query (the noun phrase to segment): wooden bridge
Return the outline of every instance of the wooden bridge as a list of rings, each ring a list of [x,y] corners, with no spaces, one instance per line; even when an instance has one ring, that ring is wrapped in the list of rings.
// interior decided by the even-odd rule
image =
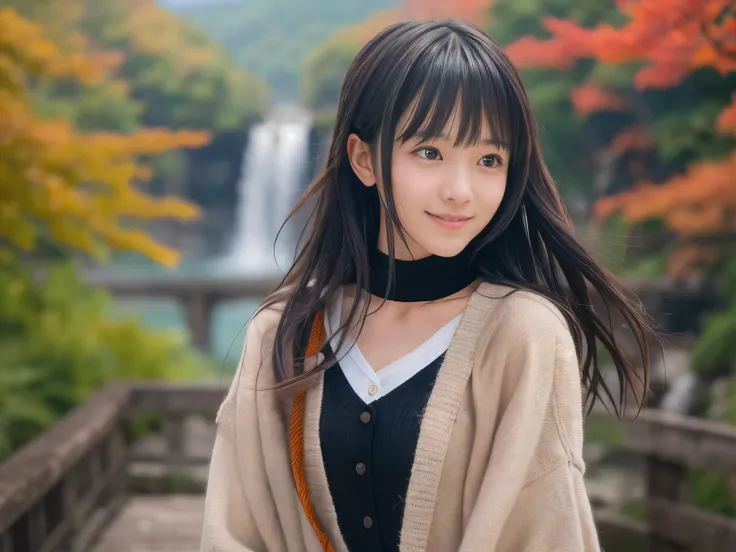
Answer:
[[[203,516],[203,492],[213,435],[212,421],[228,383],[163,384],[150,382],[118,382],[103,389],[0,466],[0,552],[197,552]],[[699,468],[736,477],[736,429],[713,423],[653,411],[628,424],[625,445],[631,454],[643,457],[647,472],[647,494],[643,520],[628,519],[618,514],[599,512],[597,522],[606,552],[724,552],[736,549],[736,519],[698,510],[688,503],[686,487],[689,468]]]
[[[195,552],[199,548],[207,467],[214,437],[213,417],[229,385],[229,381],[176,384],[156,382],[117,382],[105,387],[47,431],[37,437],[0,466],[0,552]],[[694,508],[687,496],[687,482],[690,469],[703,469],[726,475],[736,482],[736,430],[711,422],[651,411],[637,420],[627,422],[625,445],[629,455],[639,457],[646,467],[646,494],[642,517],[636,519],[605,511],[597,511],[597,523],[606,552],[723,552],[736,549],[736,520]],[[209,348],[209,324],[212,307],[219,301],[262,296],[273,288],[273,280],[193,279],[146,281],[118,277],[91,281],[120,296],[172,298],[183,303],[194,342],[203,349]],[[668,313],[668,305],[680,305],[692,315],[714,298],[712,292],[704,291],[702,282],[647,281],[635,287],[649,308]]]
[[[227,385],[197,383],[189,385],[137,384],[119,382],[104,388],[49,430],[38,437],[0,466],[0,552],[94,551],[99,552],[194,552],[198,550],[203,512],[203,494],[207,465],[214,437],[212,422]],[[136,435],[135,426],[148,426],[152,431]],[[205,431],[192,430],[192,418],[196,420]]]

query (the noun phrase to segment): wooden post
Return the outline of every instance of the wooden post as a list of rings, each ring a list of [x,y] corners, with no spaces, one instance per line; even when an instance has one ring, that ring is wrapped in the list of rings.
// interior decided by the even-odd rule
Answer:
[[[211,319],[214,301],[208,294],[202,293],[198,293],[181,298],[185,305],[186,318],[191,340],[194,346],[204,352],[209,352],[211,347]]]
[[[42,546],[45,542],[48,535],[46,523],[45,501],[45,497],[28,512],[28,523],[26,527],[28,532],[28,552],[36,552],[40,551]]]
[[[13,539],[9,531],[0,535],[0,552],[14,552]]]
[[[111,495],[113,500],[127,493],[129,476],[128,471],[127,452],[125,440],[122,427],[118,426],[112,433],[108,442],[109,466],[108,470],[113,478],[111,486]]]
[[[674,502],[680,502],[683,497],[683,491],[687,473],[683,465],[671,462],[664,461],[654,456],[649,456],[646,461],[647,477],[647,497],[650,502],[659,499],[664,499]],[[648,509],[647,514],[650,529],[649,552],[683,552],[683,548],[677,546],[668,539],[666,528],[660,526],[658,516]]]
[[[76,515],[77,509],[77,472],[73,470],[66,473],[61,483],[61,492],[62,510],[61,514],[64,521],[68,526],[68,535],[66,539],[62,544],[66,546],[65,550],[67,549],[71,550],[79,528],[77,525]]]
[[[683,497],[683,486],[685,482],[686,472],[684,466],[674,463],[661,460],[655,457],[650,456],[647,460],[647,485],[649,498],[661,498],[679,502]]]
[[[167,463],[174,465],[178,465],[182,463],[184,455],[185,442],[184,425],[186,417],[183,414],[177,413],[164,412],[164,416],[162,432],[166,445],[166,451]]]

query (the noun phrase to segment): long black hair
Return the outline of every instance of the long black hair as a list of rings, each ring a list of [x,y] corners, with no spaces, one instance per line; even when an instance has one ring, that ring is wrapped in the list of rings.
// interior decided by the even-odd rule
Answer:
[[[293,210],[312,210],[293,265],[276,293],[267,299],[262,308],[280,303],[284,311],[276,331],[272,362],[276,381],[285,386],[294,384],[329,366],[334,359],[327,358],[314,369],[305,371],[298,344],[329,297],[347,282],[357,282],[355,300],[342,327],[361,327],[368,307],[364,285],[369,275],[369,247],[375,246],[381,208],[376,186],[366,188],[352,171],[347,152],[347,139],[353,132],[379,156],[389,243],[389,257],[394,259],[393,228],[401,227],[391,193],[392,144],[418,136],[438,137],[452,116],[458,117],[457,145],[480,141],[482,128],[491,128],[494,140],[510,150],[506,193],[492,222],[468,245],[474,249],[474,264],[483,280],[535,291],[556,302],[567,319],[580,357],[582,382],[587,391],[590,406],[603,395],[624,408],[627,387],[638,393],[647,388],[649,359],[648,344],[649,329],[645,314],[574,237],[571,222],[543,159],[530,103],[518,73],[497,43],[475,26],[458,21],[398,23],[382,31],[363,47],[349,68],[342,87],[333,136],[325,166]],[[598,343],[606,347],[616,368],[620,385],[618,401],[614,401],[599,366]],[[627,326],[641,356],[641,376],[613,331],[613,314]],[[595,296],[605,312],[592,305]],[[397,128],[404,114],[406,123]]]

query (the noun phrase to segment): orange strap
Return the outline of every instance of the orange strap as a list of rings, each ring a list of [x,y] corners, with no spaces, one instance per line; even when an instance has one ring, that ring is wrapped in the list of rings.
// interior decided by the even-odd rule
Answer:
[[[305,513],[325,552],[335,552],[327,536],[319,526],[313,507],[310,501],[305,471],[304,444],[303,436],[306,395],[306,390],[299,390],[295,396],[292,408],[289,436],[292,469],[297,493]],[[306,352],[306,358],[315,355],[320,351],[324,338],[323,314],[321,310],[314,319]]]

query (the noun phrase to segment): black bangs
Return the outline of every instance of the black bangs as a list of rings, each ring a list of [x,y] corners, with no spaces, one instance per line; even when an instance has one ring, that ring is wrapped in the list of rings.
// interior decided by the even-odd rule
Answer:
[[[394,109],[390,128],[396,128],[403,116],[408,115],[394,136],[403,143],[411,139],[428,140],[440,138],[451,128],[456,131],[455,146],[469,146],[488,140],[496,146],[514,152],[522,131],[520,106],[511,91],[511,87],[497,67],[492,64],[489,53],[483,51],[483,46],[470,37],[447,31],[436,38],[427,54],[417,58],[407,73],[400,89]]]

